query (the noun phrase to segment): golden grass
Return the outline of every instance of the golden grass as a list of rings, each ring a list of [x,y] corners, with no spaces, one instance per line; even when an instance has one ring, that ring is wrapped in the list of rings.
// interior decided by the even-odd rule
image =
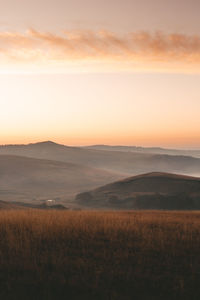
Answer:
[[[25,211],[0,211],[0,299],[109,299],[200,299],[200,212],[163,212],[153,211],[125,212],[51,211],[23,210]]]

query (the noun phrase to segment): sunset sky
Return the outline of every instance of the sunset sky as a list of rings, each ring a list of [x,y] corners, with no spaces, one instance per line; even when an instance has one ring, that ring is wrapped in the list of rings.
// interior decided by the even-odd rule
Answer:
[[[69,145],[114,144],[187,148],[200,148],[200,16],[200,0],[111,0],[107,1],[93,0],[0,0],[0,144],[15,143],[25,143],[49,140]]]

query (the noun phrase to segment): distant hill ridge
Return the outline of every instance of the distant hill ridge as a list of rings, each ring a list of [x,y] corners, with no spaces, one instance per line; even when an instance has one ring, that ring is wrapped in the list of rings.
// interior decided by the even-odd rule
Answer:
[[[0,149],[1,147],[6,148],[27,147],[25,148],[30,147],[54,147],[59,148],[57,147],[62,148],[69,147],[71,146],[68,146],[61,144],[56,143],[52,141],[42,141],[40,142],[24,144],[8,144],[0,145]]]
[[[200,159],[189,156],[177,155],[169,155],[164,153],[160,154],[129,151],[111,151],[87,148],[85,147],[73,147],[62,145],[49,141],[48,141],[24,145],[8,145],[0,146],[0,155],[15,155],[40,159],[45,159],[83,165],[90,167],[106,170],[110,172],[123,174],[128,177],[128,174],[133,175],[156,171],[161,172],[175,173],[193,175],[200,175]]]
[[[200,209],[200,178],[160,172],[154,172],[127,178],[84,193],[79,194],[75,197],[77,202],[88,207],[96,207],[120,209]]]
[[[157,147],[150,147],[132,146],[112,145],[108,145],[98,144],[100,145],[95,145],[87,146],[84,148],[91,149],[101,150],[112,151],[133,152],[146,153],[163,154],[174,155],[178,155],[191,156],[195,157],[200,158],[200,149],[193,150],[185,149],[176,149]]]

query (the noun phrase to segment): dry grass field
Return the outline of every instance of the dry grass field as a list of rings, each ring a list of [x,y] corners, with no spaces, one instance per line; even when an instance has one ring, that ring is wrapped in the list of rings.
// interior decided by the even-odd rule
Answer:
[[[196,300],[200,298],[200,212],[163,212],[153,211],[125,212],[49,211],[26,210],[18,211],[0,211],[0,299],[50,299],[107,299],[111,300],[118,299],[154,300],[159,299],[179,299]]]

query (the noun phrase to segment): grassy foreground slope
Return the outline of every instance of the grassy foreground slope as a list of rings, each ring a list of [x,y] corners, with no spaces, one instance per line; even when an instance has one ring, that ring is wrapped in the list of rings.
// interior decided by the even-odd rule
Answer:
[[[153,211],[127,212],[72,212],[68,211],[62,212],[47,212],[33,210],[29,211],[0,211],[0,299],[7,299],[99,299],[160,299],[200,299],[200,287],[199,283],[200,275],[200,212],[157,212]]]

